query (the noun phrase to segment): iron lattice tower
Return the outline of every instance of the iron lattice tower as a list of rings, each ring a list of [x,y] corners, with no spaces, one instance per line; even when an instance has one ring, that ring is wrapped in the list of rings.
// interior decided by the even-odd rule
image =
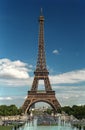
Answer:
[[[34,78],[31,90],[29,92],[28,90],[28,95],[22,107],[23,111],[26,112],[27,112],[32,105],[37,102],[43,101],[46,102],[52,106],[55,111],[57,111],[57,109],[61,107],[58,101],[55,96],[55,91],[53,91],[50,83],[48,75],[49,75],[49,73],[46,66],[45,52],[44,41],[44,16],[42,15],[42,11],[41,14],[39,18],[39,36],[38,51],[38,55],[36,69],[34,72]],[[39,80],[43,80],[44,81],[45,91],[43,92],[39,92],[38,89]]]

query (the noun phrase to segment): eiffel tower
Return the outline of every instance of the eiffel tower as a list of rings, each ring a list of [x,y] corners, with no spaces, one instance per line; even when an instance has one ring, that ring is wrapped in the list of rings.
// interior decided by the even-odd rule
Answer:
[[[55,91],[53,91],[50,83],[48,75],[49,75],[49,73],[46,66],[45,52],[44,41],[44,16],[42,15],[42,11],[41,9],[41,14],[39,18],[39,37],[38,52],[38,57],[37,61],[36,70],[34,72],[34,78],[32,86],[30,91],[28,91],[28,95],[22,107],[24,113],[28,113],[26,112],[29,111],[30,107],[33,107],[31,106],[38,102],[45,102],[51,105],[54,110],[54,111],[58,111],[56,110],[61,107],[58,101],[55,96]],[[44,81],[44,85],[45,89],[44,91],[38,91],[38,88],[39,80],[43,80]]]

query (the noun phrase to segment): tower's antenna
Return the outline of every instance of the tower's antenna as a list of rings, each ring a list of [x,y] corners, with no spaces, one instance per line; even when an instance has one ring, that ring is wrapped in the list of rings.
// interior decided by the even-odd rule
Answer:
[[[41,7],[41,16],[43,13],[43,9]]]

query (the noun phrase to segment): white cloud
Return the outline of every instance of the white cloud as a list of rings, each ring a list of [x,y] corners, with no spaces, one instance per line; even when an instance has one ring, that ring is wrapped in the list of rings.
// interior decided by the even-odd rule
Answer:
[[[33,78],[35,76],[31,77],[29,76],[29,72],[32,71],[33,66],[23,62],[19,60],[15,61],[12,61],[9,59],[4,58],[6,59],[0,59],[0,85],[4,85],[4,86],[8,85],[13,86],[32,86]],[[80,69],[82,70],[76,70],[69,72],[64,73],[56,75],[53,75],[49,76],[51,84],[53,85],[62,84],[69,84],[67,83],[71,84],[76,83],[85,82],[85,69]]]
[[[19,60],[15,61],[11,61],[11,60],[4,58],[6,59],[0,59],[0,78],[4,79],[2,78],[9,79],[15,79],[13,78],[20,79],[25,79],[29,78],[29,74],[28,73],[31,69],[30,70],[27,68],[27,64]]]
[[[59,54],[59,52],[56,48],[56,50],[53,50],[53,54]]]
[[[0,97],[0,100],[12,100],[12,97]]]
[[[80,91],[82,90],[78,91],[74,91],[74,90],[68,93],[68,89],[70,88],[67,88],[67,91],[64,92],[63,89],[61,93],[57,93],[59,92],[57,90],[56,96],[62,107],[63,106],[69,105],[69,106],[82,104],[83,106],[85,103],[85,99],[84,101],[85,97],[85,91]],[[81,89],[81,88],[80,87],[80,89]]]
[[[28,65],[28,64],[21,61],[20,60],[12,61],[10,59],[4,58],[2,59],[0,59],[0,85],[8,86],[6,85],[15,86],[21,86],[28,85],[32,84],[32,80],[33,78],[29,76],[29,72],[31,72],[33,68],[33,67],[32,65]]]
[[[56,91],[56,96],[62,106],[69,105],[71,106],[76,104],[77,105],[81,104],[84,105],[85,103],[84,98],[85,100],[85,69],[80,69],[82,70],[77,70],[61,74],[57,75],[50,76],[50,80],[52,85],[52,89]],[[80,83],[81,85],[78,84]]]
[[[7,86],[16,86],[14,87],[21,86],[31,86],[32,84],[33,79],[34,78],[30,77],[26,79],[0,79],[0,85]]]
[[[83,85],[78,86],[80,85],[76,86],[72,85],[73,86],[57,86],[59,87],[56,86],[52,88],[56,91],[56,96],[62,106],[64,106],[69,105],[69,106],[82,104],[83,106],[85,103],[85,99],[84,101],[85,97],[85,86],[84,85],[82,86]]]
[[[68,72],[61,74],[57,75],[53,76],[55,75],[51,76],[50,77],[51,83],[54,84],[68,83],[72,84],[73,83],[85,82],[85,69],[81,69],[83,70],[76,70],[69,72]]]

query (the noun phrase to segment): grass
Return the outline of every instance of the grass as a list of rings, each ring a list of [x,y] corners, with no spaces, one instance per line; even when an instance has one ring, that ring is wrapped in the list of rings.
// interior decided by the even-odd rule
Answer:
[[[12,127],[14,126],[0,126],[0,130],[12,130]]]

